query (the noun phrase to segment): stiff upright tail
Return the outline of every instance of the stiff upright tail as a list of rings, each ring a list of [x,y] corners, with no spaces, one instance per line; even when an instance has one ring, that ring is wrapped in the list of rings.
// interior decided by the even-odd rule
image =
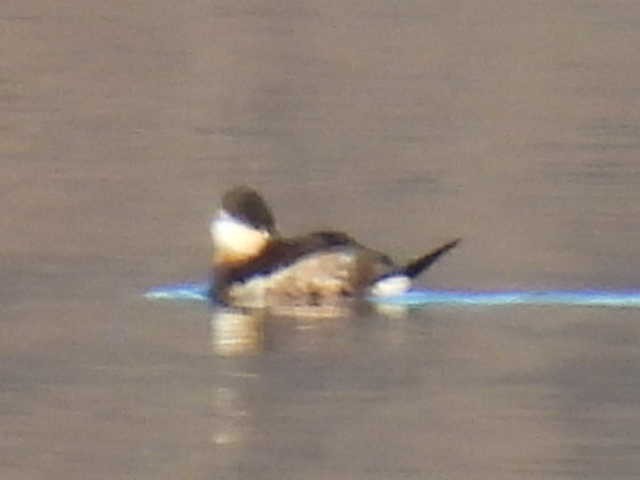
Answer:
[[[411,280],[426,270],[442,256],[457,245],[461,239],[455,239],[412,261],[379,277],[373,284],[369,292],[375,296],[391,296],[403,293],[409,289],[411,285]]]
[[[414,278],[430,267],[434,263],[443,255],[458,245],[461,239],[456,239],[441,246],[417,259],[410,262],[398,270],[395,274],[403,274],[410,278]]]

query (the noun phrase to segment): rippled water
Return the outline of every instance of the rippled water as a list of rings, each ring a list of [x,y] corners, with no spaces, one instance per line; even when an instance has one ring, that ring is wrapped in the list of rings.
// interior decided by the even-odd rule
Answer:
[[[460,289],[627,289],[640,287],[637,265],[640,197],[639,88],[640,5],[633,2],[425,2],[141,1],[131,3],[6,1],[0,8],[2,51],[0,63],[0,306],[0,477],[4,479],[204,478],[459,479],[631,479],[640,476],[639,310],[550,306],[460,307],[440,305],[406,313],[365,309],[326,319],[292,315],[248,316],[209,310],[205,305],[146,301],[141,294],[153,285],[205,279],[210,256],[206,225],[224,188],[237,183],[254,184],[271,201],[283,232],[297,232],[325,226],[347,229],[365,243],[405,259],[458,235],[465,241],[422,280],[426,286]]]

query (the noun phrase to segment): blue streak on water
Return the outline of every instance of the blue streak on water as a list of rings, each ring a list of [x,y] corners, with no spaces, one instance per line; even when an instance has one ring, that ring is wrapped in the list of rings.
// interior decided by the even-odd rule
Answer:
[[[376,297],[369,299],[377,303],[400,305],[416,307],[438,304],[456,306],[474,305],[482,306],[521,305],[564,305],[614,307],[640,307],[640,290],[588,290],[506,291],[443,290],[442,290],[419,289],[410,291],[398,296],[380,298]],[[157,287],[151,289],[144,294],[146,298],[156,300],[194,301],[202,302],[209,301],[207,294],[209,286],[205,283],[183,283]]]
[[[194,282],[190,283],[182,283],[157,287],[151,289],[144,294],[146,298],[155,300],[200,301],[209,301],[208,293],[209,285],[203,282]]]

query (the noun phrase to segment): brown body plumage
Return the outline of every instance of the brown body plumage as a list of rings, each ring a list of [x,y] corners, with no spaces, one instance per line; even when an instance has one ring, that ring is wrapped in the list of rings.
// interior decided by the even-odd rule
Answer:
[[[369,294],[395,294],[407,289],[411,280],[459,242],[454,240],[406,265],[396,265],[388,256],[364,246],[342,232],[321,231],[298,237],[285,238],[278,234],[270,209],[255,191],[247,187],[238,187],[225,194],[220,212],[211,224],[214,251],[212,268],[213,282],[212,294],[216,300],[230,305],[261,307],[277,305],[324,305]]]

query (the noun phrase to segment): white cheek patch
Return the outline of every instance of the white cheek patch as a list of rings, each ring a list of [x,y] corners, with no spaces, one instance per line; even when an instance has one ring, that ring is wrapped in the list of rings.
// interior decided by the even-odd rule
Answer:
[[[395,275],[393,276],[387,277],[380,280],[371,287],[370,292],[373,296],[386,297],[399,295],[405,292],[411,287],[411,279],[405,275]]]
[[[253,256],[260,252],[266,244],[270,235],[267,231],[254,228],[241,221],[236,219],[222,209],[212,221],[210,225],[210,231],[215,249],[236,256]]]

